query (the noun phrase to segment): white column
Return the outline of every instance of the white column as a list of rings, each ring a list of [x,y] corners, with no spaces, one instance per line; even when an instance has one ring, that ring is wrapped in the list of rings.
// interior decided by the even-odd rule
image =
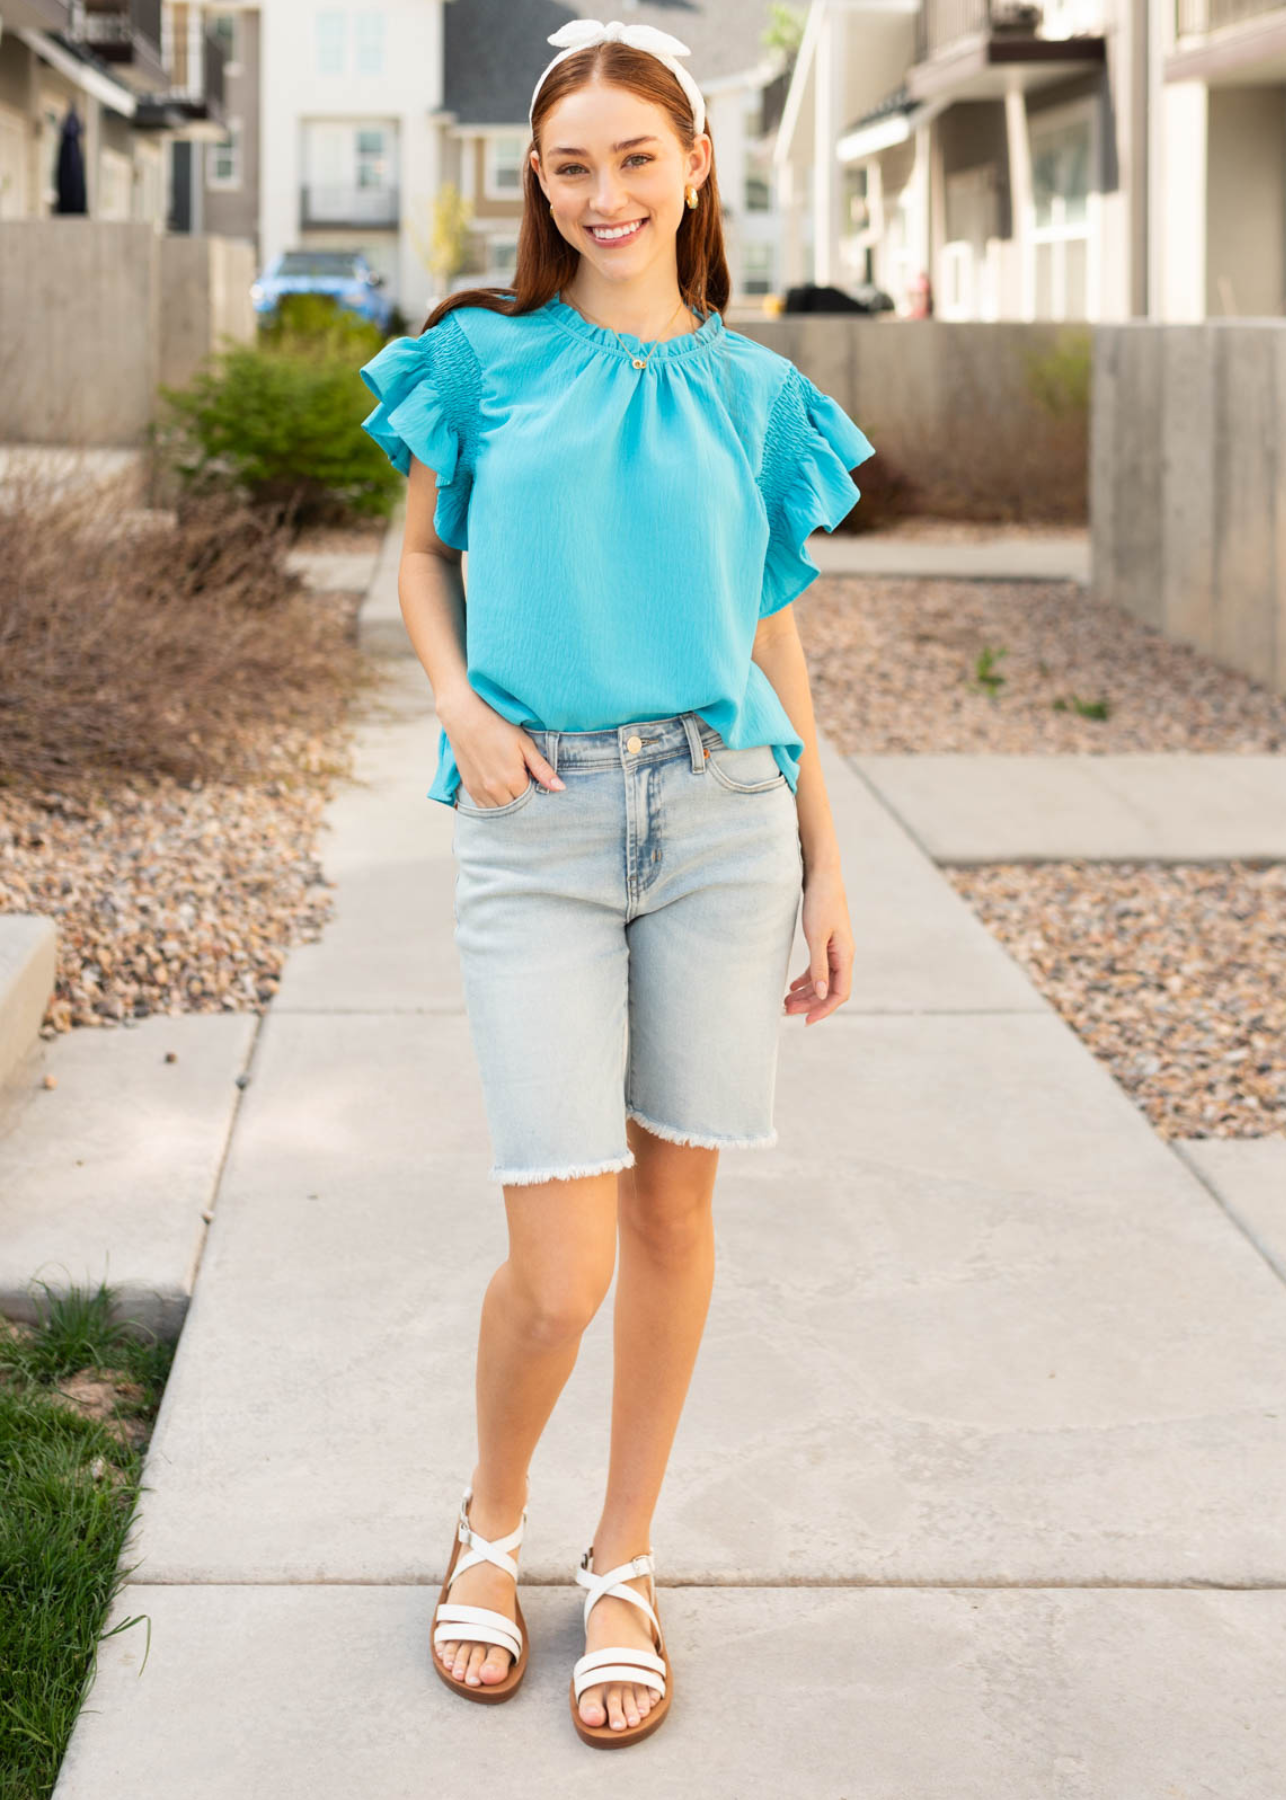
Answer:
[[[835,275],[838,198],[838,168],[836,150],[840,127],[840,80],[842,68],[842,23],[832,7],[823,8],[813,60],[814,128],[813,281],[821,286],[833,283]]]
[[[1035,288],[1031,238],[1033,199],[1030,148],[1024,92],[1015,86],[1005,93],[1005,114],[1013,235],[1017,247],[1021,284],[1020,318],[1031,321],[1035,315]]]

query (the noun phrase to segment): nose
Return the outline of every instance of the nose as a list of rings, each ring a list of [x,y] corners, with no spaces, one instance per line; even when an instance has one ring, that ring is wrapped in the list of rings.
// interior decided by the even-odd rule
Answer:
[[[605,171],[598,182],[594,184],[593,197],[593,206],[596,217],[604,220],[613,218],[625,197],[624,188],[612,171]]]

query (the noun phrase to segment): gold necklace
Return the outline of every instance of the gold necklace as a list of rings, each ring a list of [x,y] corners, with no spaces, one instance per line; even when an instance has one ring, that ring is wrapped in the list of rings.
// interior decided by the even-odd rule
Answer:
[[[615,328],[595,319],[574,302],[570,302],[574,309],[590,322],[612,332],[630,356],[633,365],[637,370],[646,367],[652,353],[664,340],[659,339],[653,342],[647,355],[641,357],[630,351]],[[670,323],[685,303],[680,295],[680,301],[666,323]]]

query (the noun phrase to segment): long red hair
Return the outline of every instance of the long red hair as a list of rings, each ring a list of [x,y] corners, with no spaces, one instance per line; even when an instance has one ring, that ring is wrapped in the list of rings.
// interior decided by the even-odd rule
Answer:
[[[512,315],[536,310],[572,281],[580,257],[557,229],[529,156],[539,149],[544,121],[559,100],[596,77],[626,89],[661,107],[686,153],[696,142],[690,103],[674,73],[652,55],[616,40],[590,46],[558,64],[542,83],[532,116],[533,135],[523,159],[523,207],[513,280],[503,288],[474,288],[453,292],[432,309],[421,330],[427,331],[455,306],[478,306]],[[678,285],[685,304],[700,315],[726,307],[731,286],[723,239],[722,216],[711,136],[711,164],[694,210],[685,206],[676,241]]]

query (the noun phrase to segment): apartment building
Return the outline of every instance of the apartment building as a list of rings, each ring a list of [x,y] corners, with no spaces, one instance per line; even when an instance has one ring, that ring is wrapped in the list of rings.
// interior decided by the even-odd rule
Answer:
[[[966,319],[1110,320],[1141,316],[1175,319],[1283,311],[1286,280],[1286,6],[1256,0],[813,0],[775,149],[779,187],[791,198],[785,254],[789,279],[851,284],[872,279],[909,312],[927,275],[937,316]]]
[[[1286,5],[1265,0],[1152,0],[1151,21],[1158,52],[1150,71],[1152,112],[1151,277],[1155,316],[1180,321],[1220,316],[1278,316],[1286,312]]]
[[[427,264],[431,233],[431,203],[440,179],[438,112],[442,90],[443,0],[384,0],[384,4],[339,6],[308,0],[272,0],[259,13],[259,130],[260,254],[264,263],[284,250],[309,247],[362,250],[386,280],[390,292],[411,314],[425,310],[432,283]]]
[[[42,217],[56,210],[56,168],[64,121],[73,107],[81,126],[88,212],[96,218],[150,221],[163,229],[169,212],[170,145],[187,138],[222,134],[222,56],[218,45],[173,29],[173,14],[185,11],[156,0],[0,0],[0,218]]]

